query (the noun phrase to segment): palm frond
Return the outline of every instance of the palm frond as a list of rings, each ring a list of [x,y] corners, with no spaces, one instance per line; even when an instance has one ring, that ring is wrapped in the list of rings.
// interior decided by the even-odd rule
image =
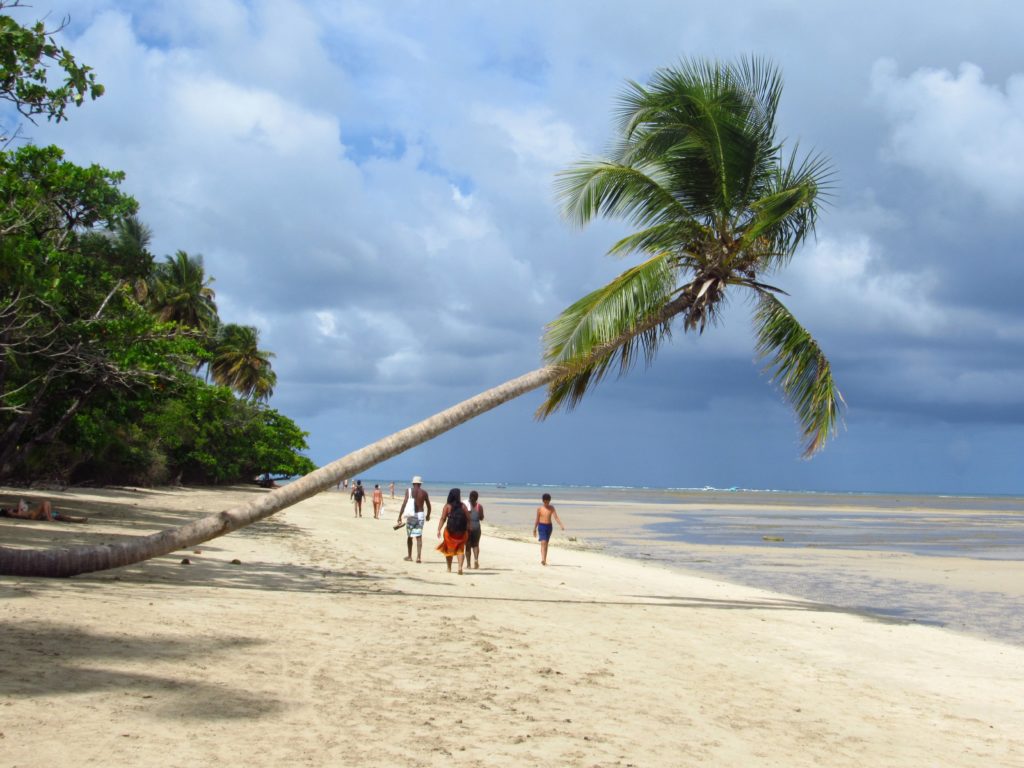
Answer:
[[[622,257],[635,253],[657,253],[665,251],[673,251],[678,255],[691,250],[688,245],[703,242],[708,239],[709,233],[699,222],[671,220],[657,224],[627,236],[615,243],[607,253],[612,256]]]
[[[596,216],[622,217],[639,227],[674,218],[689,218],[689,214],[671,194],[648,172],[657,173],[657,168],[629,167],[607,161],[585,161],[557,174],[555,187],[556,195],[562,202],[564,216],[578,226],[583,226]]]
[[[771,381],[778,386],[797,415],[806,443],[803,456],[807,459],[823,448],[827,439],[836,433],[841,423],[845,403],[832,378],[831,367],[817,343],[781,302],[772,293],[758,292],[758,305],[755,311],[755,331],[757,338],[757,353],[761,359],[768,359],[764,370],[770,373]]]
[[[547,326],[544,339],[546,362],[562,367],[564,374],[550,386],[548,398],[537,413],[541,418],[564,406],[572,409],[592,386],[603,378],[617,359],[620,373],[626,372],[641,352],[648,363],[652,360],[660,341],[668,334],[671,314],[662,318],[666,306],[670,306],[676,273],[669,253],[661,253],[626,271],[608,284],[578,300]]]
[[[745,226],[741,241],[745,248],[761,238],[768,244],[764,251],[771,255],[761,265],[761,269],[772,270],[786,265],[803,242],[814,234],[818,215],[823,204],[828,203],[834,179],[834,171],[828,160],[819,154],[809,155],[797,161],[798,147],[795,147],[786,165],[779,164],[761,198],[750,205],[752,215]]]

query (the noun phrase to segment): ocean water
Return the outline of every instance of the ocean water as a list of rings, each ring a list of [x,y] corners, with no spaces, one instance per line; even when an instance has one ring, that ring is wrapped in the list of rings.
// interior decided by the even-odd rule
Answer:
[[[490,522],[529,534],[541,493],[549,491],[570,532],[607,552],[803,598],[879,618],[939,626],[1024,645],[1024,498],[931,496],[907,494],[849,494],[772,491],[514,485],[433,482],[426,485],[435,503],[442,503],[449,487],[479,490]],[[885,569],[872,568],[872,561],[856,554],[873,552],[889,555]],[[981,580],[972,575],[977,569],[991,573]]]

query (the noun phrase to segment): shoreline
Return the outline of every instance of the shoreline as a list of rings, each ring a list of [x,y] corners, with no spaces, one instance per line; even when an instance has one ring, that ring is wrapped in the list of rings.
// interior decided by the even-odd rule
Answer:
[[[474,765],[729,765],[812,766],[1015,765],[1024,760],[1024,648],[946,630],[871,616],[595,551],[557,539],[544,569],[534,542],[484,533],[481,570],[449,575],[433,546],[439,510],[426,527],[424,564],[404,563],[404,532],[390,529],[399,503],[386,498],[384,519],[354,518],[346,495],[325,492],[267,520],[183,553],[112,571],[59,580],[0,577],[0,622],[8,639],[0,685],[4,755],[12,765],[65,763],[72,745],[77,764],[177,765],[227,759],[253,765]],[[232,505],[263,490],[234,489],[79,490],[49,494],[70,511],[94,512],[87,525],[0,520],[0,537],[26,545],[147,532]],[[52,739],[52,719],[39,713],[60,712],[62,739]]]

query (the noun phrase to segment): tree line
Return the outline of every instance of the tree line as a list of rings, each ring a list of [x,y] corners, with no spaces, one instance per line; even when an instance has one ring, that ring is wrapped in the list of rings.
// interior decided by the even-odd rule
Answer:
[[[221,321],[210,276],[205,273],[202,257],[180,251],[159,261],[149,249],[152,233],[138,216],[138,202],[120,189],[125,174],[94,165],[83,167],[67,161],[61,148],[22,143],[19,131],[0,128],[0,403],[0,483],[117,483],[154,484],[167,482],[226,483],[251,479],[263,473],[280,476],[306,474],[316,466],[299,452],[307,448],[306,435],[294,422],[267,405],[276,383],[270,352],[260,348],[257,328]],[[6,15],[0,16],[0,98],[24,117],[63,121],[67,107],[103,93],[88,68],[78,64],[40,23],[25,28]],[[66,81],[53,86],[47,79],[47,68],[65,73]],[[19,6],[0,1],[0,10]]]

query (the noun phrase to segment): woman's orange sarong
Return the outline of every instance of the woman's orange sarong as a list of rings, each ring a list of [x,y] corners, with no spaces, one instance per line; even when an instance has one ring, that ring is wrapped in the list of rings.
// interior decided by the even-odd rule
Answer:
[[[452,557],[464,553],[466,543],[468,539],[468,530],[459,535],[452,535],[446,528],[443,532],[443,541],[436,549],[446,557]]]

